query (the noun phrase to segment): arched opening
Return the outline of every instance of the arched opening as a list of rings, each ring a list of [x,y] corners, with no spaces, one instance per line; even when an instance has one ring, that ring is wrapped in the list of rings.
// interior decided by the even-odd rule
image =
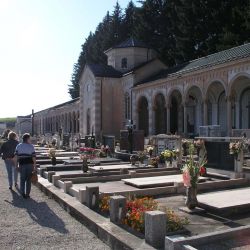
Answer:
[[[207,109],[208,125],[220,125],[221,134],[222,136],[226,136],[227,132],[227,106],[226,95],[224,87],[222,83],[218,81],[215,81],[210,84],[207,91],[206,95],[207,99]]]
[[[72,117],[70,112],[68,115],[68,125],[69,133],[72,133]]]
[[[73,129],[73,133],[76,133],[76,115],[74,111],[72,117],[73,128],[71,129]]]
[[[200,89],[196,86],[192,86],[188,91],[186,97],[186,117],[183,118],[186,119],[186,126],[187,126],[186,130],[188,134],[193,135],[198,133],[199,129],[199,128],[202,124],[202,93]]]
[[[166,104],[165,99],[163,95],[164,94],[157,94],[157,95],[155,98],[155,133],[158,134],[165,134],[167,130],[167,123]]]
[[[68,133],[68,125],[67,120],[68,122],[68,116],[66,112],[64,120],[64,132],[67,133]]]
[[[147,97],[141,97],[138,104],[138,108],[139,126],[139,130],[143,130],[146,137],[147,135],[148,137],[149,129],[149,121],[148,106],[148,102],[146,98]]]
[[[87,109],[87,115],[86,119],[87,123],[87,132],[86,130],[88,136],[89,135],[91,134],[91,118],[90,109]]]
[[[126,69],[127,67],[127,58],[122,58],[121,63],[121,67],[122,69]]]
[[[250,88],[246,88],[242,93],[240,97],[240,128],[243,129],[250,129]]]
[[[249,129],[250,127],[250,75],[244,74],[239,74],[233,81],[231,85],[230,94],[232,98],[233,102],[232,103],[233,115],[232,120],[233,118],[233,128],[242,129]]]
[[[77,113],[77,122],[76,120],[77,126],[77,133],[79,133],[80,123],[79,119],[80,120],[79,110]]]
[[[171,103],[170,112],[170,132],[173,134],[177,133],[181,133],[183,130],[183,114],[182,101],[182,97],[180,92],[176,90],[171,94],[170,99],[170,105]]]

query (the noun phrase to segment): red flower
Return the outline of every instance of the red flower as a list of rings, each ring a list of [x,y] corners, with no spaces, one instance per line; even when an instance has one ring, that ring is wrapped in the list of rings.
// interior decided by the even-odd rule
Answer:
[[[202,175],[206,174],[206,168],[203,166],[201,166],[200,168],[200,172],[199,170],[201,176],[204,176]]]

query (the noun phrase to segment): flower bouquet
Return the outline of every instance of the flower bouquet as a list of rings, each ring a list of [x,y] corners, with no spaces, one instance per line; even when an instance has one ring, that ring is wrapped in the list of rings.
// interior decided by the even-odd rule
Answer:
[[[195,147],[193,143],[189,144],[189,151],[190,157],[186,162],[182,170],[183,176],[183,181],[184,185],[187,189],[187,197],[186,204],[189,209],[194,209],[197,205],[198,204],[197,197],[197,186],[199,179],[199,177],[204,175],[206,174],[206,170],[205,166],[206,162],[207,162],[205,157],[200,161],[195,162],[194,159],[194,155]]]
[[[160,160],[160,157],[158,156],[156,157],[154,157],[150,158],[150,165],[151,165],[156,168],[157,168]]]
[[[147,161],[147,155],[145,151],[140,151],[138,154],[138,159],[141,164],[143,164],[146,159]]]
[[[148,146],[147,149],[147,151],[150,157],[152,157],[154,149],[154,147],[152,146]]]
[[[237,142],[231,142],[229,145],[229,150],[231,155],[234,155],[235,159],[237,159],[239,154],[243,149],[243,142],[239,141]]]

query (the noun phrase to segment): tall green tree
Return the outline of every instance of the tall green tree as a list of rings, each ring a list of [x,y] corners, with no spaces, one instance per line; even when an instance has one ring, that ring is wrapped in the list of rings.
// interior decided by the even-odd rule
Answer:
[[[123,41],[130,37],[134,37],[139,39],[158,51],[160,59],[169,66],[178,64],[225,49],[242,44],[246,42],[250,42],[250,0],[150,0],[140,0],[141,7],[136,7],[131,0],[123,11],[118,2],[117,2],[112,12],[106,14],[97,27],[94,33],[90,33],[83,45],[77,63],[74,64],[71,82],[69,86],[69,92],[72,98],[79,97],[79,82],[81,75],[86,63],[100,63],[105,64],[107,59],[103,52],[109,48]]]

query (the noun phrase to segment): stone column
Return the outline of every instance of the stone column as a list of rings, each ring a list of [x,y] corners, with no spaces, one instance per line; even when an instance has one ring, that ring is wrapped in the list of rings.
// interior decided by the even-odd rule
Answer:
[[[152,103],[149,103],[148,106],[148,115],[149,119],[148,123],[149,127],[149,135],[153,135],[154,131],[153,124],[153,110]]]
[[[170,107],[172,107],[168,104],[169,105],[166,105],[167,119],[167,132],[169,135],[170,131]]]
[[[126,199],[124,196],[118,195],[120,196],[112,196],[110,199],[110,221],[117,224],[122,224],[123,220],[125,219],[126,213]]]
[[[93,113],[91,118],[92,120],[90,129],[91,131],[89,132],[92,132],[92,125],[94,128],[94,133],[96,137],[96,140],[102,141],[103,127],[103,112],[102,105],[104,104],[102,98],[103,98],[102,94],[103,84],[104,84],[102,80],[97,80],[95,84],[94,94],[94,98],[93,103],[94,101]],[[109,118],[112,120],[112,117]]]
[[[226,98],[227,104],[227,135],[230,136],[231,136],[232,126],[232,98],[233,97],[229,96]]]
[[[184,135],[187,135],[187,104],[185,102],[181,105],[183,105],[183,123],[184,131]]]
[[[208,124],[208,111],[207,107],[208,101],[206,98],[203,102],[203,126],[207,126]]]

